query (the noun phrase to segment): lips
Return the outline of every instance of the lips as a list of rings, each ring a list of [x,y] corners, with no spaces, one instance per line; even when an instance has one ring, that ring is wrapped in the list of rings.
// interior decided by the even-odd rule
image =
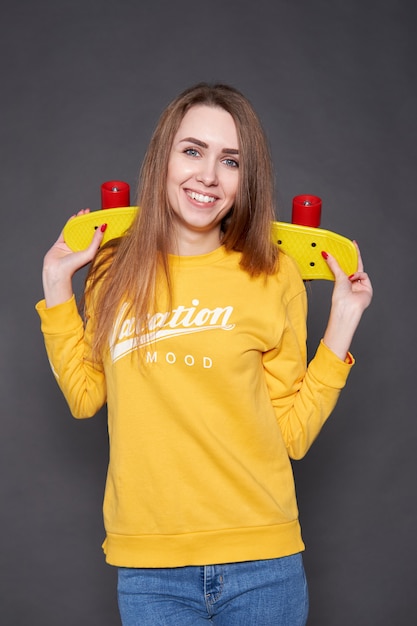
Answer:
[[[201,203],[208,204],[213,203],[218,199],[215,197],[195,192],[196,191],[186,190],[186,192],[187,196],[191,198],[191,199]]]

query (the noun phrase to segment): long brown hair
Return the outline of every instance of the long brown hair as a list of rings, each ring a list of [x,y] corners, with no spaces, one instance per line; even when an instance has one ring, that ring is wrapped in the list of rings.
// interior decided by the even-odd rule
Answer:
[[[278,250],[271,240],[271,222],[274,218],[274,190],[272,165],[267,141],[260,122],[250,102],[237,90],[227,85],[201,83],[181,93],[163,112],[152,137],[141,169],[137,198],[140,210],[127,234],[122,238],[109,242],[98,254],[87,277],[86,300],[94,293],[94,315],[96,323],[93,351],[97,358],[105,347],[121,303],[128,299],[139,329],[155,307],[157,288],[161,280],[165,280],[170,295],[171,287],[168,260],[169,247],[173,230],[172,212],[167,201],[166,184],[169,157],[175,135],[186,112],[193,106],[204,105],[222,108],[230,114],[235,122],[239,145],[239,181],[235,203],[222,225],[223,234],[222,243],[226,249],[241,252],[240,267],[253,276],[273,273],[277,267]],[[101,288],[95,289],[99,282]]]

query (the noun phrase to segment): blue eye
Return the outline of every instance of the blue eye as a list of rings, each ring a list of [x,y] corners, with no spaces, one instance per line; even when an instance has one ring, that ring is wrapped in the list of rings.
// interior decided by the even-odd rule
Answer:
[[[195,156],[199,156],[199,153],[197,149],[193,148],[186,148],[188,149],[184,150],[184,153],[190,156],[197,157]]]
[[[235,168],[239,168],[239,164],[236,160],[229,158],[225,159],[224,158],[224,162],[227,166]]]

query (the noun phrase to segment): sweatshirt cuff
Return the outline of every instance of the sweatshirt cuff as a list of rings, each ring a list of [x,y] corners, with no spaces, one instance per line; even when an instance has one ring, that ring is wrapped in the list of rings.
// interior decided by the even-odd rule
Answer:
[[[41,300],[34,306],[41,320],[41,328],[42,332],[50,334],[59,334],[70,332],[79,326],[82,321],[78,311],[75,296],[73,295],[68,301],[51,307],[47,307],[44,299]]]
[[[310,372],[321,382],[326,385],[338,389],[342,389],[345,385],[349,374],[355,362],[353,355],[349,352],[344,362],[330,350],[322,340],[321,340],[314,358],[310,364]]]

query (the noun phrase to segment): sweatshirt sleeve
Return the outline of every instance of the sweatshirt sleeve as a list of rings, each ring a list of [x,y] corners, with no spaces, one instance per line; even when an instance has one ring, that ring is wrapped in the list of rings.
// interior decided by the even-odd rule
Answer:
[[[278,346],[264,354],[263,362],[270,396],[289,456],[294,459],[300,459],[306,454],[336,404],[341,391],[345,384],[354,361],[353,357],[349,354],[345,362],[341,360],[321,341],[314,357],[307,367],[306,340],[306,317],[307,305],[305,289],[293,297],[287,305],[285,328]]]
[[[106,386],[102,363],[93,363],[91,353],[91,333],[88,321],[85,327],[82,319],[78,312],[74,295],[69,301],[47,309],[44,299],[37,303],[36,309],[40,317],[46,350],[52,371],[74,417],[79,418],[93,417],[106,401]]]

